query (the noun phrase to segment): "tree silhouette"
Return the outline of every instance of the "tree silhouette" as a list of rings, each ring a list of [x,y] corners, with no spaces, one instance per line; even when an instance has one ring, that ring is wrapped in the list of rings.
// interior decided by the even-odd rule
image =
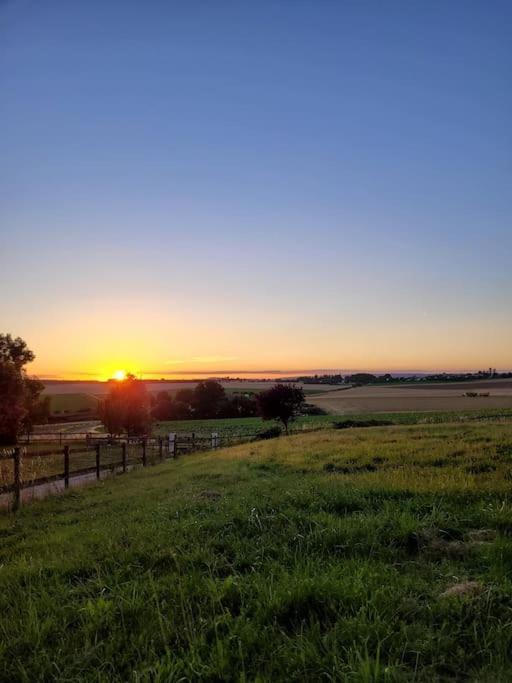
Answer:
[[[305,399],[303,390],[295,385],[281,384],[276,384],[270,389],[260,393],[257,398],[260,414],[264,420],[278,419],[283,423],[286,433],[288,433],[288,423],[295,418],[302,408]]]
[[[150,398],[145,385],[132,374],[127,374],[126,378],[121,381],[113,380],[108,395],[100,405],[100,418],[110,434],[114,435],[125,432],[130,436],[142,436],[149,433],[151,425]]]
[[[43,421],[47,418],[49,410],[49,399],[40,400],[40,395],[44,388],[43,383],[27,377],[24,366],[35,358],[34,354],[27,346],[26,342],[19,337],[14,338],[9,334],[0,334],[0,444],[14,444],[23,430],[30,430],[35,418]]]

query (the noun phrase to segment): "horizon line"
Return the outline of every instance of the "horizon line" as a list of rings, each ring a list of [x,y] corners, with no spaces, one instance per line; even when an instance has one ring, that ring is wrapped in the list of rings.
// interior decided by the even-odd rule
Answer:
[[[255,378],[268,379],[268,375],[285,378],[292,378],[298,376],[315,377],[313,376],[360,374],[365,373],[379,375],[389,374],[394,375],[406,375],[411,376],[415,375],[456,374],[477,374],[487,370],[470,370],[466,369],[456,370],[414,370],[402,369],[398,370],[380,369],[348,369],[318,368],[316,369],[303,369],[281,370],[272,369],[252,370],[243,369],[233,370],[209,370],[203,371],[183,370],[174,372],[164,371],[141,371],[132,373],[139,379],[149,381],[172,381],[181,377],[200,378],[241,379],[240,375],[250,375]],[[33,377],[42,381],[91,382],[106,382],[112,378],[98,379],[98,373],[86,372],[72,372],[59,374],[51,373],[28,373]],[[495,369],[496,373],[503,373],[512,372],[510,369]],[[73,378],[66,378],[67,374],[76,376]]]

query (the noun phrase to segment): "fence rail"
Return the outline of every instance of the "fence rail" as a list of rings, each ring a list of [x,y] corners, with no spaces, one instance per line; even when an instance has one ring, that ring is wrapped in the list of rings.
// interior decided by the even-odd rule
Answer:
[[[100,480],[103,473],[123,473],[138,466],[146,467],[184,454],[246,442],[258,437],[258,433],[230,434],[221,436],[217,433],[205,434],[192,433],[172,433],[165,437],[132,438],[128,437],[115,438],[108,435],[87,433],[77,440],[77,434],[63,434],[64,439],[59,439],[59,446],[47,447],[48,443],[38,439],[33,442],[0,451],[0,497],[11,496],[10,506],[12,510],[18,509],[22,502],[22,490],[47,488],[39,493],[45,495],[51,493],[50,485],[57,483],[66,490],[73,484],[92,479]],[[39,445],[45,445],[44,450],[36,450]],[[84,442],[73,446],[78,441]]]

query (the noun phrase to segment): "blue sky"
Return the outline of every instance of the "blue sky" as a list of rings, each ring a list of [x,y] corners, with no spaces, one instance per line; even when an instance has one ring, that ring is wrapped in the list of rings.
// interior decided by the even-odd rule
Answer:
[[[6,330],[25,337],[39,356],[33,368],[43,374],[102,373],[121,363],[142,372],[183,369],[248,368],[471,369],[512,366],[512,191],[512,46],[512,4],[504,2],[118,2],[0,2],[0,294],[0,317]]]

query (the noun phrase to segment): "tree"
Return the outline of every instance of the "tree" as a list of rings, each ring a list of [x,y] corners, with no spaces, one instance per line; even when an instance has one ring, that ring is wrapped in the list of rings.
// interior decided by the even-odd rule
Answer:
[[[27,347],[26,342],[19,337],[14,339],[10,334],[0,334],[0,443],[7,444],[15,444],[23,429],[29,430],[36,419],[42,418],[49,413],[49,399],[39,399],[44,387],[43,383],[27,377],[24,366],[35,359],[33,352]]]
[[[155,419],[160,421],[171,420],[175,418],[176,410],[175,403],[168,391],[159,391],[156,396],[152,396],[152,415]]]
[[[8,362],[14,365],[17,370],[21,371],[24,365],[31,362],[35,359],[35,355],[27,346],[26,342],[19,337],[13,339],[10,334],[0,334],[0,362]]]
[[[225,400],[226,394],[225,390],[219,382],[212,380],[207,380],[198,383],[194,390],[192,402],[195,414],[198,418],[213,418],[218,417],[222,404]]]
[[[251,417],[256,415],[258,411],[258,404],[253,396],[240,394],[236,394],[228,398],[226,398],[220,408],[220,411],[218,417],[226,418],[239,417]]]
[[[288,433],[288,423],[295,418],[302,408],[305,399],[303,390],[295,385],[277,384],[271,388],[257,395],[258,406],[260,414],[264,420],[279,420],[283,423],[286,433]]]
[[[25,406],[25,393],[23,377],[21,373],[12,363],[4,361],[0,361],[0,444],[5,445],[15,444],[22,429],[23,421],[27,414]]]
[[[113,381],[107,396],[100,406],[100,416],[109,433],[113,435],[125,432],[130,436],[141,436],[149,433],[151,425],[150,401],[148,392],[144,383],[131,374],[127,374],[126,378],[121,381]]]
[[[23,421],[23,426],[27,432],[31,432],[32,428],[34,424],[47,424],[50,414],[50,396],[40,397],[44,389],[44,385],[39,379],[25,378],[25,405],[27,413]]]

